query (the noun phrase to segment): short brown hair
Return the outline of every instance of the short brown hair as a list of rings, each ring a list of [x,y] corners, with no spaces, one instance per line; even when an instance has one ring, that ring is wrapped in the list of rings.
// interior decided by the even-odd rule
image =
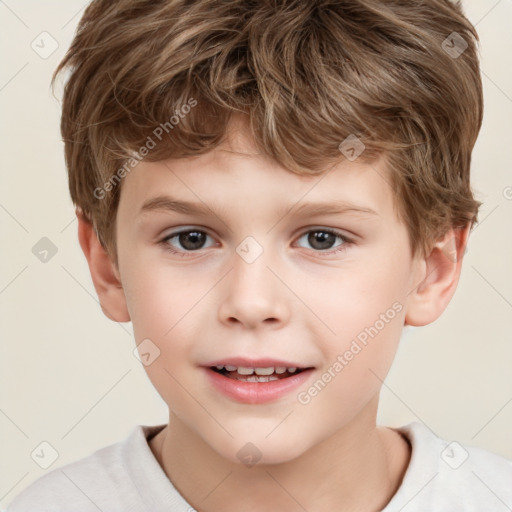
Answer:
[[[317,174],[343,158],[339,144],[354,134],[366,147],[360,158],[369,162],[386,153],[398,212],[408,228],[413,256],[419,248],[425,254],[433,242],[450,228],[476,223],[480,203],[474,199],[470,185],[471,153],[482,123],[483,109],[482,87],[477,52],[478,34],[463,13],[460,2],[437,0],[93,0],[85,10],[71,46],[53,75],[52,86],[64,67],[71,72],[64,89],[61,126],[72,201],[95,227],[100,241],[117,265],[115,221],[122,176],[129,172],[125,162],[136,157],[152,161],[202,154],[219,145],[225,138],[227,125],[233,112],[247,114],[257,148],[291,171],[300,174]],[[149,139],[156,139],[155,132],[162,136],[155,147],[149,148]]]

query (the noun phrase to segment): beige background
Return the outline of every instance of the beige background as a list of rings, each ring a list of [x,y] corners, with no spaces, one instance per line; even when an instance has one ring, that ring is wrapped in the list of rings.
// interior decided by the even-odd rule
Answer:
[[[59,128],[60,104],[49,92],[50,76],[69,44],[86,2],[74,0],[62,1],[9,0],[0,2],[0,41],[2,50],[0,70],[1,154],[0,222],[2,233],[0,276],[1,354],[0,436],[3,440],[0,476],[0,507],[4,507],[26,486],[44,473],[30,455],[44,440],[52,445],[59,455],[49,470],[87,455],[97,449],[126,437],[134,424],[157,424],[166,421],[166,406],[152,386],[132,352],[135,345],[130,324],[117,324],[108,320],[100,310],[86,263],[78,243],[74,215],[68,192]],[[483,203],[480,225],[472,232],[458,291],[444,315],[432,325],[407,332],[383,390],[379,422],[395,426],[421,420],[443,438],[479,446],[512,458],[512,171],[512,74],[510,58],[512,47],[512,0],[463,0],[463,7],[480,34],[485,106],[484,124],[473,155],[474,190]],[[50,238],[58,252],[44,264],[36,258],[31,249],[43,237]],[[59,46],[53,54],[43,59],[30,47],[45,37],[45,46],[37,51],[51,50],[51,39],[38,34],[46,30]]]

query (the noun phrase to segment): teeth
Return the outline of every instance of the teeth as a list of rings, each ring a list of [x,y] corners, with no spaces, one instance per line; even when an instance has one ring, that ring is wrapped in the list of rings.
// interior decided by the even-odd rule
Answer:
[[[252,376],[254,373],[258,376],[270,376],[275,373],[276,374],[282,374],[286,372],[292,373],[296,372],[297,368],[295,367],[266,367],[262,368],[242,367],[238,367],[231,365],[216,365],[216,369],[219,370],[225,369],[226,371],[231,372],[237,371],[238,374],[242,376]],[[250,377],[243,380],[252,381]]]
[[[273,372],[274,374],[274,367],[269,367],[265,368],[255,368],[255,373],[258,375],[263,376],[267,376],[272,374]]]
[[[267,382],[275,380],[279,380],[279,378],[273,375],[265,376],[250,375],[247,378],[235,377],[236,380],[241,380],[247,382]]]

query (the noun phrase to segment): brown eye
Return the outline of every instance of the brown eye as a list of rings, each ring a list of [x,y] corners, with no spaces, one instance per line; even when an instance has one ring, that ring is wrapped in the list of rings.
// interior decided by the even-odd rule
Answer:
[[[330,232],[322,231],[313,231],[308,233],[308,243],[310,243],[313,248],[320,250],[330,249],[336,240],[336,236]]]
[[[193,230],[189,230],[173,233],[165,237],[161,242],[165,247],[172,252],[179,252],[183,253],[195,251],[205,248],[205,244],[209,235],[203,231],[194,229]]]
[[[197,231],[181,232],[177,237],[179,242],[184,249],[189,250],[196,250],[201,248],[204,243],[206,239],[206,234],[203,232]]]
[[[341,233],[329,229],[317,228],[304,233],[298,240],[306,239],[308,246],[318,253],[330,254],[343,250],[353,242]],[[338,238],[341,242],[335,245]],[[298,244],[302,247],[305,246]]]

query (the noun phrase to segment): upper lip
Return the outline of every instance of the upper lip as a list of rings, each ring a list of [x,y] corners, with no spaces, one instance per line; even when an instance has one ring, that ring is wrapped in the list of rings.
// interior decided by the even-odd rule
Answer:
[[[229,358],[224,358],[205,363],[202,366],[210,367],[232,365],[230,366],[253,368],[285,367],[288,368],[310,368],[313,367],[305,364],[269,358],[264,358],[252,359],[244,357],[231,357]]]

